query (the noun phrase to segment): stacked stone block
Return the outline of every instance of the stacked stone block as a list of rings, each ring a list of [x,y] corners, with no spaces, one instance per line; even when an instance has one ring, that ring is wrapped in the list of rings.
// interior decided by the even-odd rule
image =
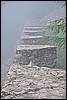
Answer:
[[[40,26],[36,25],[38,26],[34,25],[28,25],[24,27],[23,33],[21,37],[20,38],[20,45],[18,45],[16,52],[16,54],[14,58],[14,63],[22,65],[28,65],[31,61],[36,65],[42,67],[40,66],[45,66],[52,67],[56,66],[56,57],[57,59],[56,54],[56,47],[55,46],[47,45],[42,41],[41,42],[43,35],[43,31],[41,26],[39,25]]]

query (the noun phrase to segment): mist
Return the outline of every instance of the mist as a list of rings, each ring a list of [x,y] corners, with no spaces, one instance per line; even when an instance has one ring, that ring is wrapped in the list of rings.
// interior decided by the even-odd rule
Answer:
[[[7,59],[9,59],[14,53],[17,45],[19,41],[20,37],[23,32],[23,28],[25,23],[29,20],[31,19],[32,20],[41,19],[47,15],[48,14],[52,12],[57,9],[61,8],[61,7],[63,3],[64,2],[60,2],[58,3],[54,1],[2,1],[1,4],[1,55],[2,61],[7,61]]]
[[[62,6],[64,2],[62,1],[58,2],[58,3],[55,1],[1,1],[1,63],[5,62],[10,63],[12,58],[13,58],[14,54],[15,54],[16,48],[20,40],[20,37],[23,33],[23,29],[26,22],[30,20],[35,20],[42,19],[49,14],[56,10],[60,9]],[[8,68],[11,66],[6,66],[1,64],[1,85],[5,84],[4,83],[4,79],[5,81],[6,74],[8,70]]]

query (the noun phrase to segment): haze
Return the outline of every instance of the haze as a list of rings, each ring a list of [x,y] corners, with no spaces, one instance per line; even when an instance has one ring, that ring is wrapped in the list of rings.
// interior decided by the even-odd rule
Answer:
[[[52,12],[57,9],[61,8],[61,7],[63,3],[62,1],[58,3],[54,1],[2,1],[1,4],[1,55],[2,61],[6,61],[11,58],[12,55],[14,54],[15,50],[20,38],[20,36],[22,33],[25,22],[31,19],[33,20],[34,19],[42,19],[46,15]]]

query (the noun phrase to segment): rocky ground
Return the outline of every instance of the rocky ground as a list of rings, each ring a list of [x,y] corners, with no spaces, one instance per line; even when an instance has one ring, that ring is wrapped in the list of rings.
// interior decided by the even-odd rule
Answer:
[[[31,67],[32,66],[24,66],[14,65],[15,64],[11,65],[8,73],[7,74],[7,78],[1,92],[1,99],[65,99],[66,97],[66,72],[64,70],[56,68],[39,67],[35,66]]]

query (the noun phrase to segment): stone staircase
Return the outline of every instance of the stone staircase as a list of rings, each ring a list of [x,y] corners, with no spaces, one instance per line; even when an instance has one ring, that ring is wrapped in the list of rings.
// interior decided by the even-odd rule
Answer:
[[[29,30],[30,33],[29,34],[24,33],[24,34],[20,39],[20,43],[17,47],[15,57],[14,55],[14,60],[12,65],[11,65],[9,70],[7,74],[7,79],[6,77],[5,83],[1,91],[1,99],[66,99],[66,71],[65,71],[61,69],[56,68],[52,68],[52,67],[56,67],[56,51],[56,47],[51,45],[39,44],[42,42],[37,42],[38,39],[42,37],[42,33],[38,33],[34,35],[35,32],[31,33]],[[33,42],[33,39],[36,42],[36,43]],[[24,30],[23,32],[25,32]],[[37,35],[38,34],[40,35]],[[35,40],[36,38],[36,41]],[[51,68],[48,68],[49,67]]]
[[[14,61],[12,62],[18,64],[23,65],[27,65],[32,61],[35,65],[40,66],[45,66],[52,67],[56,66],[56,47],[51,45],[48,45],[48,43],[46,43],[43,41],[42,40],[43,35],[45,34],[43,30],[41,25],[36,23],[30,23],[26,25],[25,26],[23,32],[20,38],[20,42],[18,46],[17,45],[16,55],[14,57]]]

